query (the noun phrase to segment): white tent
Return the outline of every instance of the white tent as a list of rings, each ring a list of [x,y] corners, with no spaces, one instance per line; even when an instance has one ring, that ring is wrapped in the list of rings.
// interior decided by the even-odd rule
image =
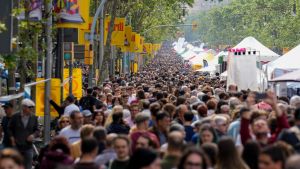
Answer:
[[[197,56],[197,54],[191,50],[189,50],[185,52],[180,55],[182,56],[184,60],[187,60],[192,57]]]
[[[298,45],[298,46],[294,48],[290,51],[281,57],[267,64],[266,67],[268,74],[269,78],[271,74],[275,69],[289,70],[300,69],[300,45]]]
[[[299,70],[288,73],[278,77],[271,80],[271,82],[300,82],[300,68]]]
[[[205,52],[201,53],[200,54],[186,60],[190,60],[188,61],[192,64],[201,64],[202,66],[203,62],[204,57],[208,54]]]
[[[257,57],[257,61],[264,62],[269,62],[274,60],[278,58],[280,56],[262,44],[257,40],[253,37],[248,37],[244,39],[237,45],[232,49],[237,49],[246,48],[247,51],[254,51],[258,52],[255,54],[259,57]]]
[[[265,76],[264,72],[257,68],[257,83],[259,84],[258,86],[261,91],[267,88],[267,80]],[[225,72],[224,72],[220,74],[220,78],[223,80],[227,79],[228,74],[226,70]]]

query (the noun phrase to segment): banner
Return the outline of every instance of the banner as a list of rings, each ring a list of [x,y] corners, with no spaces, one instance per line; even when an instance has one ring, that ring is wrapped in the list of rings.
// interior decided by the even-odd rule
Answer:
[[[62,28],[71,28],[88,29],[89,27],[89,22],[90,4],[90,0],[54,0],[54,11],[57,15],[57,27]]]
[[[38,83],[36,86],[36,116],[44,116],[44,112],[45,94],[45,83]],[[55,78],[51,79],[51,86],[50,97],[56,104],[60,105],[61,97],[61,80],[59,79],[53,79]],[[54,108],[53,106],[49,107],[51,108],[50,113],[51,113],[51,117],[58,117],[58,113],[57,112]],[[39,78],[35,81],[40,81],[44,80],[44,78]]]
[[[115,18],[114,25],[114,29],[112,33],[111,40],[111,45],[122,46],[124,46],[125,36],[125,22],[126,22],[125,18]],[[109,30],[110,22],[111,18],[110,17],[106,17],[105,19],[104,32],[104,43],[106,44],[107,39]]]
[[[230,52],[228,56],[228,60],[227,65],[228,63],[228,69],[227,86],[234,84],[237,85],[239,90],[247,90],[249,89],[253,91],[258,91],[257,71],[256,60],[257,57],[252,55],[236,55],[232,52]]]
[[[135,51],[133,52],[141,52],[141,47],[140,46],[141,42],[141,38],[140,34],[136,34],[135,39]]]
[[[143,48],[143,52],[144,52],[150,55],[152,54],[152,44],[150,43],[144,43]]]
[[[125,29],[125,33],[124,46],[121,47],[121,51],[124,52],[129,52],[130,50],[130,42],[131,42],[130,40],[132,32],[132,27],[130,26],[126,26]]]
[[[78,68],[74,68],[73,70],[72,85],[72,94],[78,99],[79,99],[83,96],[82,89],[82,69]],[[69,94],[69,82],[67,82],[63,87],[63,98],[65,99]],[[64,69],[64,82],[68,77],[69,79],[69,69]]]
[[[135,52],[136,50],[136,41],[137,43],[136,36],[137,34],[134,32],[131,33],[130,44],[130,52]]]
[[[144,37],[140,36],[140,41],[138,47],[138,51],[139,53],[143,53],[145,51],[143,51]]]

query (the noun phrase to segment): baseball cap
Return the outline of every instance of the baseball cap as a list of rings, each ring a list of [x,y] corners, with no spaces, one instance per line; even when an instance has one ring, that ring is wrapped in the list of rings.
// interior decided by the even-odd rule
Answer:
[[[92,115],[91,111],[89,110],[83,110],[82,113],[84,117],[88,117]]]
[[[21,103],[22,106],[33,107],[35,106],[35,104],[32,100],[28,99],[23,99]]]
[[[1,106],[4,108],[8,108],[8,107],[12,108],[14,106],[10,103],[8,102],[3,105]]]

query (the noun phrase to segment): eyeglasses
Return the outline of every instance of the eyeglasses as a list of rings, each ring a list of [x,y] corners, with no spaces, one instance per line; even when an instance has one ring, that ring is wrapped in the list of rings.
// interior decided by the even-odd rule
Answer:
[[[68,120],[65,120],[61,121],[61,123],[69,123],[69,121]]]
[[[33,109],[35,107],[33,106],[26,106],[30,109]]]

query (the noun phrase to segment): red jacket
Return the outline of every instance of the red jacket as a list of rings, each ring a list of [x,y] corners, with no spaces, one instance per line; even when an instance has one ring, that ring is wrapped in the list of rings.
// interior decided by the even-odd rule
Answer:
[[[271,133],[271,136],[268,141],[270,145],[271,144],[274,143],[277,139],[278,136],[282,130],[283,129],[288,128],[290,127],[286,116],[285,114],[281,115],[283,116],[277,117],[277,127],[275,131],[276,132]],[[250,123],[250,120],[248,119],[242,118],[241,121],[241,126],[240,130],[241,140],[243,145],[250,139],[252,139],[250,133],[249,127]]]

